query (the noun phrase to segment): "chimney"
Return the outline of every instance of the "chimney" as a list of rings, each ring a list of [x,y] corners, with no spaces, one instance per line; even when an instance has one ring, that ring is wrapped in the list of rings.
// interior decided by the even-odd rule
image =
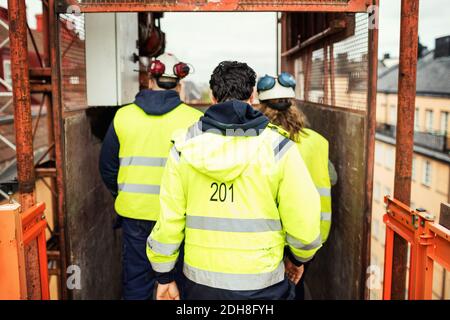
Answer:
[[[43,32],[43,15],[41,14],[37,14],[35,15],[36,21],[36,31],[39,32]]]
[[[434,58],[446,57],[450,57],[450,35],[448,36],[440,37],[435,40],[435,45]]]
[[[427,46],[425,46],[420,42],[420,38],[419,36],[418,45],[418,59],[420,59],[424,57],[426,52],[427,52]]]

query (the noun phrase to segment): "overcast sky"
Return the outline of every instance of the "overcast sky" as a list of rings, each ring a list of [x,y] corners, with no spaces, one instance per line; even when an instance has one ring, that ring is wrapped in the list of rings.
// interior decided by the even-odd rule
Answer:
[[[212,71],[219,62],[225,60],[234,60],[247,62],[259,75],[267,73],[272,74],[276,73],[276,13],[172,13],[166,14],[162,21],[162,29],[166,32],[167,42],[166,51],[172,52],[182,60],[192,63],[195,68],[195,72],[190,78],[197,82],[207,82]]]
[[[207,82],[211,71],[218,62],[227,59],[234,59],[248,62],[258,74],[275,73],[275,13],[167,13],[162,21],[162,26],[167,36],[167,51],[175,53],[181,59],[194,65],[197,72],[189,77],[196,82]],[[434,39],[441,36],[450,35],[450,0],[420,0],[420,18],[419,31],[421,42],[430,48],[434,48]],[[399,44],[400,16],[400,0],[381,0],[380,9],[379,55],[388,52],[393,56],[398,56]],[[40,12],[41,2],[37,0],[27,0],[29,19],[31,28],[35,26],[34,15]],[[0,0],[0,5],[5,6],[7,0]]]

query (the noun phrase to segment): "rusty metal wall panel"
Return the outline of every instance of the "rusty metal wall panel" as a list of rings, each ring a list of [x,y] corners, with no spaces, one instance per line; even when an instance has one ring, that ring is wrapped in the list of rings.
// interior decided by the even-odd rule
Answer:
[[[89,119],[84,112],[77,112],[64,119],[65,160],[65,176],[69,178],[65,180],[66,200],[66,237],[69,253],[68,265],[75,265],[80,267],[81,273],[81,290],[72,290],[72,299],[119,299],[121,295],[121,229],[113,230],[113,224],[116,215],[113,208],[113,199],[102,183],[98,169],[98,160],[102,141],[92,135]]]
[[[337,185],[332,188],[333,205],[332,226],[329,238],[322,249],[320,249],[307,273],[306,282],[311,292],[313,299],[362,299],[364,292],[364,277],[366,268],[365,255],[366,237],[364,233],[366,220],[364,211],[366,194],[366,186],[365,171],[367,166],[365,152],[367,147],[365,133],[366,119],[363,112],[356,112],[314,104],[300,102],[300,108],[307,117],[311,127],[328,139],[330,148],[330,158],[337,170],[339,179]]]

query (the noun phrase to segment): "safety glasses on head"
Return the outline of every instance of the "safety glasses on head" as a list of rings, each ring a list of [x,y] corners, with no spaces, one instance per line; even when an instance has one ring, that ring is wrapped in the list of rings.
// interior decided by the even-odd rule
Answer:
[[[279,84],[284,87],[291,88],[295,89],[296,83],[295,78],[290,74],[286,72],[282,72],[277,78],[268,75],[264,75],[266,76],[260,78],[257,84],[257,90],[258,92],[270,90],[270,89],[274,88],[276,82],[277,80]]]

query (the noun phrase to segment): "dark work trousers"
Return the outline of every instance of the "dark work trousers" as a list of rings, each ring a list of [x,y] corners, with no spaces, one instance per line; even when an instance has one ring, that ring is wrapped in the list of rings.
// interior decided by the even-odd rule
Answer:
[[[123,273],[123,299],[128,300],[145,300],[152,299],[155,283],[155,274],[147,257],[146,252],[146,247],[147,239],[151,232],[156,222],[154,221],[139,220],[122,217],[119,218],[123,233],[123,249],[122,253]]]
[[[302,276],[300,280],[297,284],[295,288],[295,300],[305,300],[305,277],[308,269],[310,265],[311,261],[310,261],[304,264],[304,271]]]
[[[146,246],[147,240],[156,222],[152,221],[132,219],[118,216],[118,219],[115,228],[122,227],[123,235],[123,250],[122,254],[123,272],[123,299],[128,300],[148,300],[154,298],[154,294],[156,279],[156,275],[151,266],[146,253]],[[180,249],[179,258],[176,265],[177,273],[175,279],[180,290],[183,286],[184,275],[182,275],[183,251],[183,245]]]

